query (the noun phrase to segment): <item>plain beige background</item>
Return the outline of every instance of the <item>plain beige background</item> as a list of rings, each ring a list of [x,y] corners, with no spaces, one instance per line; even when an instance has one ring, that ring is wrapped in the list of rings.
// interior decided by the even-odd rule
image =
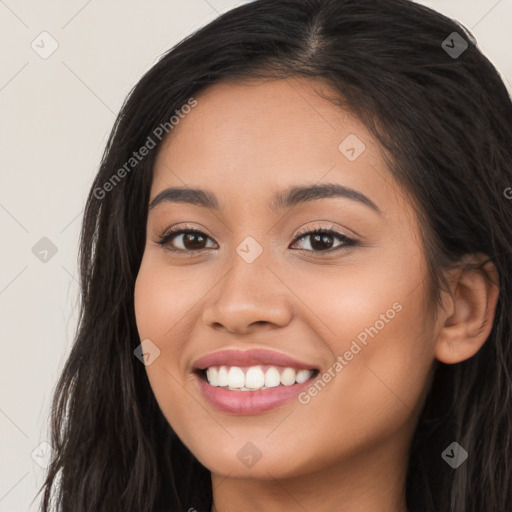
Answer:
[[[0,337],[2,345],[0,364],[0,512],[36,511],[40,499],[31,502],[43,480],[45,466],[52,451],[46,446],[48,409],[53,389],[72,342],[76,322],[78,237],[85,198],[97,170],[106,140],[116,115],[129,90],[162,53],[191,32],[228,10],[247,1],[223,0],[156,0],[149,2],[125,0],[48,2],[0,0],[1,65],[0,69],[1,153],[0,220],[2,243],[0,271]],[[495,65],[512,92],[512,0],[432,0],[421,2],[463,22],[475,35],[481,49]]]

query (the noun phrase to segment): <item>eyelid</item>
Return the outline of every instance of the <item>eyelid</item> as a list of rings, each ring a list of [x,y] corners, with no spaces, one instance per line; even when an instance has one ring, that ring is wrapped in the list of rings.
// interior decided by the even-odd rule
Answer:
[[[340,233],[332,224],[328,227],[321,225],[302,227],[297,230],[294,235],[294,241],[304,235],[310,234],[316,232],[314,231],[331,232],[334,234],[338,234],[348,236],[343,233]]]
[[[176,234],[182,231],[189,231],[196,232],[204,234],[213,239],[213,238],[203,227],[199,228],[191,226],[185,223],[186,224],[179,224],[175,226],[171,226],[166,229],[160,237],[164,238],[171,234]]]
[[[301,227],[296,230],[293,236],[295,241],[302,236],[313,234],[318,231],[324,233],[329,233],[333,236],[336,236],[351,241],[361,243],[364,239],[359,234],[352,230],[340,227],[329,221],[316,221],[317,223],[313,225],[308,224],[304,227]],[[321,222],[325,222],[327,224],[321,224]]]

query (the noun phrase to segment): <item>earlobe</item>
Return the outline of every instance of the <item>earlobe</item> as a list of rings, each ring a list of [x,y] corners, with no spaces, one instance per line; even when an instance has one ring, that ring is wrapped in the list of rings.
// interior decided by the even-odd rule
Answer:
[[[447,364],[454,364],[468,359],[477,353],[486,341],[492,329],[499,293],[499,276],[495,265],[483,254],[467,256],[464,261],[471,265],[467,269],[459,270],[452,284],[452,309],[446,317],[437,337],[434,353],[436,359]]]

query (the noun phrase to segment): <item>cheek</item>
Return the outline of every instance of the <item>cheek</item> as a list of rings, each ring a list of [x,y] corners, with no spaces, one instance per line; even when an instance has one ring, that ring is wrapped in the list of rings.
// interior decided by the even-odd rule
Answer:
[[[191,379],[190,374],[183,356],[185,349],[190,342],[191,334],[197,321],[197,303],[207,294],[209,287],[203,280],[191,278],[191,273],[170,268],[161,262],[156,254],[146,253],[143,258],[135,284],[134,297],[135,318],[140,340],[148,339],[157,346],[160,352],[158,357],[145,368],[154,394],[165,415],[169,418],[171,410],[178,409],[187,402],[188,394],[183,390],[184,379]],[[186,417],[186,409],[182,415]]]
[[[338,278],[318,280],[318,275],[309,274],[304,282],[304,289],[308,289],[307,302],[314,306],[312,313],[304,310],[309,324],[315,323],[331,352],[332,364],[320,377],[322,381],[303,398],[311,412],[309,420],[313,429],[318,429],[335,438],[341,423],[347,431],[365,433],[369,436],[391,434],[416,415],[434,359],[434,338],[433,325],[428,321],[429,313],[425,308],[425,292],[424,279],[426,272],[419,254],[401,260],[397,256],[379,260],[378,265],[337,269]]]
[[[135,285],[134,296],[135,314],[137,326],[141,339],[149,338],[160,345],[162,358],[177,352],[188,339],[182,337],[184,333],[190,334],[189,326],[195,312],[194,307],[208,291],[207,283],[203,285],[201,280],[191,278],[191,273],[167,267],[151,255],[147,257],[144,255]]]
[[[310,459],[307,465],[311,468],[327,464],[337,459],[356,457],[359,452],[378,450],[389,440],[406,437],[413,430],[422,405],[427,381],[433,360],[433,349],[427,332],[423,327],[421,307],[416,306],[416,297],[393,293],[388,298],[380,296],[372,305],[368,303],[362,310],[348,301],[344,303],[346,315],[339,314],[335,329],[338,336],[331,338],[331,348],[334,355],[332,365],[323,372],[301,398],[301,408],[293,412],[291,425],[280,425],[281,440],[292,439],[304,447],[304,454]],[[297,423],[304,425],[304,436],[298,434],[294,429]],[[306,433],[316,432],[315,436]]]
[[[400,259],[398,252],[389,251],[371,263],[334,266],[328,273],[324,268],[301,273],[300,282],[297,275],[293,281],[302,283],[300,287],[295,286],[308,307],[301,310],[302,320],[308,325],[314,325],[330,351],[333,357],[347,353],[347,359],[365,359],[370,357],[391,358],[397,361],[414,360],[421,356],[431,345],[432,326],[428,322],[428,313],[424,304],[426,269],[422,263],[421,254],[411,252]],[[361,348],[356,358],[357,345],[351,353],[353,342],[357,342]]]
[[[134,300],[136,322],[140,340],[150,339],[160,350],[159,356],[145,368],[152,391],[161,410],[169,423],[179,434],[186,431],[186,425],[182,425],[182,419],[187,417],[187,395],[183,387],[183,371],[180,367],[180,354],[186,339],[181,343],[179,338],[183,332],[190,332],[186,324],[187,320],[186,312],[190,307],[181,292],[186,283],[180,283],[180,278],[162,267],[144,255],[135,285]],[[176,300],[176,293],[185,300]],[[172,343],[164,341],[172,338]],[[188,287],[192,286],[189,280]]]
[[[156,398],[158,402],[162,392],[169,393],[169,385],[165,381],[165,377],[172,380],[171,375],[177,374],[179,362],[179,350],[182,345],[177,337],[181,331],[180,312],[175,309],[180,302],[176,300],[176,279],[171,283],[164,270],[158,265],[151,262],[149,258],[143,259],[135,284],[134,297],[135,318],[140,340],[149,340],[158,348],[159,354],[151,364],[146,365],[146,371]],[[169,339],[173,339],[172,344],[164,341]]]

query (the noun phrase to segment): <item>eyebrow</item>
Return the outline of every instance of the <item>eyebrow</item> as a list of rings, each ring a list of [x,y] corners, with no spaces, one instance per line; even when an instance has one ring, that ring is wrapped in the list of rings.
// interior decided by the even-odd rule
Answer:
[[[362,193],[354,189],[335,183],[328,183],[319,185],[294,186],[282,191],[276,193],[271,200],[270,207],[272,211],[277,212],[285,208],[289,208],[298,204],[320,199],[336,197],[341,197],[356,201],[371,208],[381,216],[382,212],[375,203]],[[216,196],[211,192],[202,189],[183,187],[171,187],[162,191],[150,202],[149,207],[151,209],[162,203],[166,202],[187,203],[210,209],[219,210],[220,206]]]

